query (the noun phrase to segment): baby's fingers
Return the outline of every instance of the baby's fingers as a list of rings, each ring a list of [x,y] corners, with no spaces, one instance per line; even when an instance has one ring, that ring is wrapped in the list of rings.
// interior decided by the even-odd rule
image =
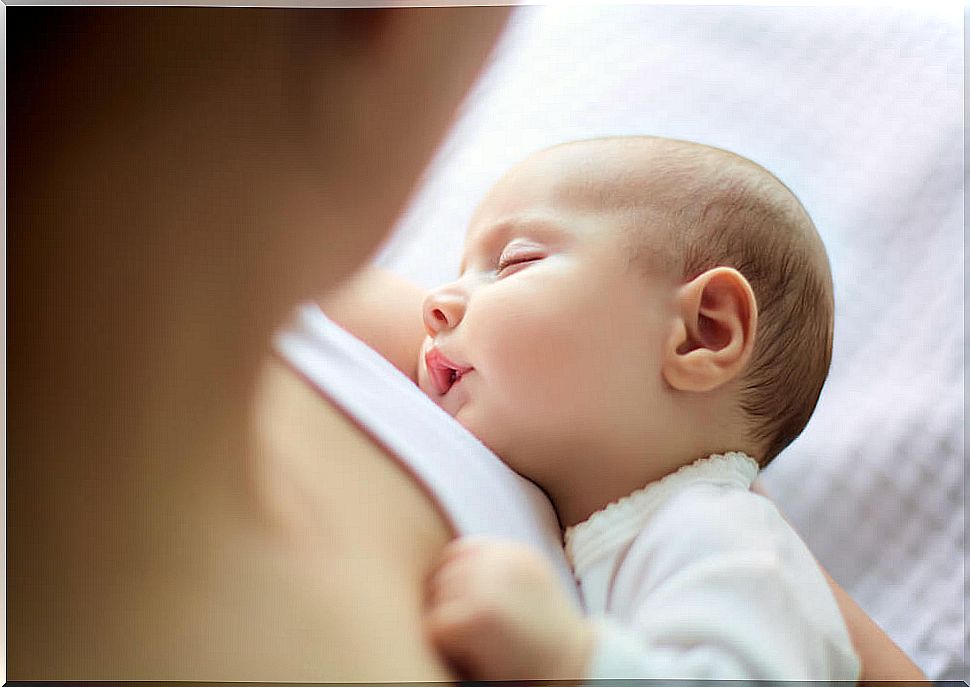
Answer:
[[[492,629],[488,613],[483,613],[481,607],[457,598],[439,604],[432,608],[425,617],[425,630],[429,640],[441,655],[465,677],[479,678],[484,646]]]
[[[481,536],[464,536],[453,540],[446,544],[439,557],[435,569],[449,565],[457,561],[478,556],[483,550],[495,545],[495,540]]]
[[[428,581],[426,598],[427,604],[432,608],[456,599],[464,598],[469,594],[468,573],[462,565],[449,565],[438,569],[437,573]]]
[[[474,615],[467,604],[458,599],[444,600],[436,605],[426,614],[426,625],[428,632],[436,645],[441,646],[451,646],[461,644],[474,633]]]
[[[442,589],[458,590],[469,585],[478,575],[490,548],[495,546],[494,541],[483,537],[464,537],[452,541],[444,548],[438,560],[428,574],[426,584],[429,590],[429,597],[433,598],[441,593]]]

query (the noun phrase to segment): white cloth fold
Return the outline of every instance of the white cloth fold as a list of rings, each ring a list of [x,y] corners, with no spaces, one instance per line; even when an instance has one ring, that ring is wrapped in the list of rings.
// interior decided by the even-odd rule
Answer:
[[[275,347],[281,357],[389,452],[431,495],[457,534],[504,537],[529,545],[545,555],[557,572],[567,592],[578,602],[576,587],[563,552],[559,523],[549,500],[537,486],[513,472],[469,432],[432,402],[414,383],[371,348],[328,319],[316,303],[300,306],[292,323],[275,337]]]

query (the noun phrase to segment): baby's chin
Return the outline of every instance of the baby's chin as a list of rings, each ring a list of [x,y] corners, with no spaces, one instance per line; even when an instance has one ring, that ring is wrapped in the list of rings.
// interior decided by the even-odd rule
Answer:
[[[463,427],[494,453],[500,455],[498,450],[502,437],[496,435],[493,427],[482,418],[476,408],[464,403],[456,412],[447,411]]]
[[[428,394],[432,401],[446,412],[452,417],[456,417],[456,409],[450,406],[453,404],[448,403],[447,397],[433,392],[424,391]]]

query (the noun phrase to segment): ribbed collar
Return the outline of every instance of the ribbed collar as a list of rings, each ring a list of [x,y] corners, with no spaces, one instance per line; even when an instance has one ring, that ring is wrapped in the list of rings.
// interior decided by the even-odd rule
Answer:
[[[703,482],[715,484],[734,485],[746,490],[756,478],[759,469],[756,460],[741,452],[730,452],[699,459],[617,501],[594,513],[586,520],[567,529],[564,534],[566,554],[577,577],[588,566],[617,548],[633,540],[646,524],[652,515],[665,500],[687,485]]]

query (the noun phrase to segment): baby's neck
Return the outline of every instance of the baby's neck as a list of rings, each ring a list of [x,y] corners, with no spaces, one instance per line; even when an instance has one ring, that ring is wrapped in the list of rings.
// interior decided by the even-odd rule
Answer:
[[[565,477],[560,481],[556,479],[556,484],[546,484],[542,485],[553,503],[563,529],[583,522],[596,512],[603,509],[608,505],[634,492],[675,472],[682,467],[713,454],[743,450],[738,446],[698,448],[682,454],[666,456],[654,456],[644,453],[644,458],[637,462],[637,469],[626,471],[608,471],[600,469],[598,463],[593,474],[577,475],[570,479]]]

